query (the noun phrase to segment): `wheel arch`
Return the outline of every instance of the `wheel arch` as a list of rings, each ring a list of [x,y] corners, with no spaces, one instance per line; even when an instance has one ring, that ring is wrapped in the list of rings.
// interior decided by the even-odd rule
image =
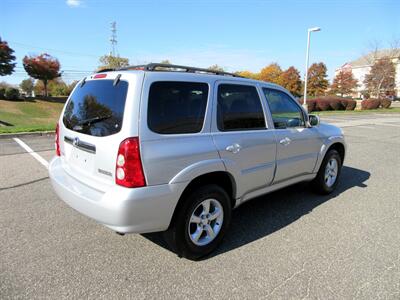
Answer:
[[[334,142],[336,143],[331,144],[328,148],[324,156],[331,150],[336,150],[339,154],[341,159],[341,163],[343,164],[345,156],[345,145],[343,143],[339,142]]]
[[[318,172],[323,161],[323,160],[328,152],[329,151],[333,149],[337,151],[338,151],[342,161],[342,165],[346,155],[346,144],[343,136],[337,136],[332,136],[326,139],[321,148],[318,155],[318,158],[315,165],[314,169],[314,173]]]
[[[234,178],[229,172],[223,171],[217,171],[208,173],[199,176],[190,181],[183,191],[178,201],[173,214],[169,227],[174,223],[177,213],[182,206],[185,201],[185,198],[196,189],[200,187],[205,185],[210,184],[218,185],[226,191],[229,196],[231,203],[231,207],[234,208],[236,204],[236,183]]]

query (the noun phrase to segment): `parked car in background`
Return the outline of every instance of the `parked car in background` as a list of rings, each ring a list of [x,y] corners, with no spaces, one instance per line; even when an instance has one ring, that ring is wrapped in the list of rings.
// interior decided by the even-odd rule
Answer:
[[[278,85],[242,78],[228,73],[175,65],[150,64],[96,73],[81,80],[67,101],[57,126],[56,135],[56,156],[50,163],[49,171],[52,184],[58,196],[76,210],[121,234],[163,231],[166,239],[178,255],[193,259],[200,258],[214,250],[227,232],[231,221],[232,209],[253,198],[302,181],[310,181],[317,192],[328,194],[336,188],[345,156],[345,144],[343,132],[337,127],[319,122],[318,117],[307,114],[290,93]]]

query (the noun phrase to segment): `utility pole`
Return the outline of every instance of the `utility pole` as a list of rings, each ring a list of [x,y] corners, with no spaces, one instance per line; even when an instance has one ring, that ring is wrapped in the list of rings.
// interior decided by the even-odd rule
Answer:
[[[114,21],[112,22],[111,23],[111,35],[110,39],[111,45],[111,49],[110,56],[114,56],[113,57],[119,56],[117,49],[117,35],[116,22]]]

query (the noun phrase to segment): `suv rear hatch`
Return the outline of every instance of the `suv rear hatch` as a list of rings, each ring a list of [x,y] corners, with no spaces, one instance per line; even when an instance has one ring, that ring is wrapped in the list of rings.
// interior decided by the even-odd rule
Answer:
[[[116,160],[120,143],[127,137],[137,135],[137,116],[133,113],[138,111],[141,81],[143,77],[141,73],[131,74],[120,74],[114,72],[110,73],[100,73],[80,82],[73,91],[66,104],[59,123],[60,133],[59,142],[60,140],[61,158],[63,167],[70,176],[102,192],[115,183],[115,174]]]

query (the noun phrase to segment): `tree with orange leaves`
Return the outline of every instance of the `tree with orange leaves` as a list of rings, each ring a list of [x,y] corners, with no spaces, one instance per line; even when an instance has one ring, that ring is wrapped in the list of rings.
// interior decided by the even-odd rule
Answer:
[[[265,67],[260,71],[259,78],[260,80],[273,83],[280,84],[281,84],[280,79],[281,73],[282,75],[282,70],[280,66],[276,63],[271,63],[271,64]]]
[[[300,75],[300,72],[293,66],[291,66],[280,75],[280,79],[279,80],[280,84],[296,97],[302,96],[301,95],[302,83]]]
[[[23,59],[23,64],[24,68],[28,75],[36,79],[42,80],[44,87],[45,96],[49,95],[48,94],[47,87],[48,81],[56,78],[61,76],[60,72],[60,65],[59,61],[55,58],[46,53],[36,56],[25,56]]]

